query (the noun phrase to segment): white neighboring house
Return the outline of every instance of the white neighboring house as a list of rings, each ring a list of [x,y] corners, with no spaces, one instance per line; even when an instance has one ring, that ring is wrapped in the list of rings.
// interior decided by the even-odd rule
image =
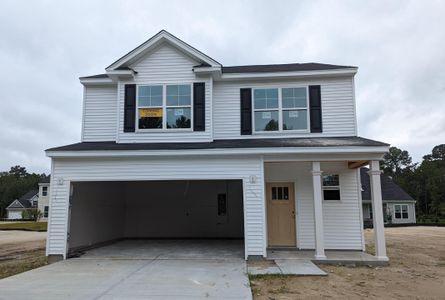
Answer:
[[[39,193],[37,189],[35,189],[28,192],[19,198],[15,200],[6,208],[7,212],[7,218],[10,219],[22,219],[22,212],[28,210],[35,208],[37,208],[38,204],[39,197]]]
[[[383,174],[381,176],[381,184],[383,207],[384,219],[385,223],[402,224],[409,224],[416,223],[416,216],[415,205],[416,201],[390,178],[390,177]],[[365,226],[372,224],[373,215],[372,208],[370,186],[370,181],[368,173],[369,169],[367,168],[361,168],[362,197],[363,203],[363,217]]]
[[[49,211],[49,202],[50,194],[49,196],[50,190],[50,177],[48,177],[40,182],[39,184],[38,203],[38,208],[42,213],[42,221],[46,221],[48,219]]]
[[[358,136],[354,80],[357,67],[313,63],[273,65],[225,66],[165,31],[157,34],[107,67],[106,73],[80,78],[84,91],[81,143],[45,150],[52,162],[49,223],[46,253],[53,259],[65,259],[70,251],[124,238],[244,238],[245,258],[256,256],[267,257],[267,249],[274,247],[289,247],[295,249],[312,249],[316,259],[326,259],[325,249],[365,251],[360,178],[360,167],[370,163],[372,197],[377,260],[387,261],[384,233],[379,163],[390,145]]]

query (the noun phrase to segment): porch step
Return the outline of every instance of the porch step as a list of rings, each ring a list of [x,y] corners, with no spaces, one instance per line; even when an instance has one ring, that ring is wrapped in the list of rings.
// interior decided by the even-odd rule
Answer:
[[[308,259],[277,259],[267,264],[248,264],[248,273],[252,275],[271,275],[275,274],[288,275],[311,276],[326,276],[327,274],[316,265]]]

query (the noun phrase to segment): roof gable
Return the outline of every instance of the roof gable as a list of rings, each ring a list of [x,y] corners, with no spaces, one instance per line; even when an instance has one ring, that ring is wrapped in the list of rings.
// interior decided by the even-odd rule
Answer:
[[[107,71],[125,70],[131,65],[149,53],[163,43],[167,43],[174,47],[185,54],[198,61],[205,65],[212,66],[221,66],[221,64],[216,61],[173,35],[164,30],[162,30],[154,36],[119,59],[106,68]]]
[[[22,205],[21,202],[17,201],[19,200],[14,200],[7,208],[7,209],[18,208],[24,208],[26,207]]]

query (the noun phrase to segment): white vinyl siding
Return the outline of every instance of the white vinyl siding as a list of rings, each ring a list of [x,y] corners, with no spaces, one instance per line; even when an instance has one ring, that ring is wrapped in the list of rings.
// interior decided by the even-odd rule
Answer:
[[[269,80],[268,82],[260,81],[224,82],[214,82],[213,93],[214,139],[252,138],[267,137],[284,137],[331,136],[356,136],[355,100],[354,99],[353,78],[349,77],[336,79],[302,80],[283,80],[279,81]],[[240,136],[240,88],[274,88],[298,86],[305,86],[307,85],[321,85],[322,112],[323,132],[319,133],[283,132],[284,133],[270,132],[266,132]]]
[[[215,157],[201,158],[143,158],[139,158],[121,158],[117,159],[109,158],[73,159],[53,159],[52,180],[50,196],[50,215],[47,248],[47,254],[64,255],[66,251],[67,218],[70,181],[129,181],[152,180],[234,179],[243,179],[245,237],[246,255],[265,255],[264,211],[262,165],[262,160],[258,157],[220,158]],[[257,179],[253,181],[249,180],[253,175]]]
[[[89,86],[85,87],[83,120],[82,133],[82,141],[88,142],[91,141],[116,141],[117,111],[117,86]]]
[[[362,233],[361,229],[362,225],[360,218],[360,206],[359,193],[356,170],[348,169],[347,162],[321,162],[321,170],[328,173],[335,173],[340,175],[341,201],[323,201],[324,232],[325,246],[326,249],[341,249],[362,250]],[[311,166],[311,162],[296,162],[294,163],[266,163],[265,168],[265,175],[266,181],[291,182],[295,182],[296,208],[297,246],[301,249],[314,249],[315,245],[314,240],[314,210],[313,203],[312,178],[310,174]]]
[[[212,80],[208,77],[196,77],[193,71],[193,67],[200,64],[174,48],[175,47],[163,44],[130,67],[137,73],[132,81],[119,81],[119,100],[118,113],[119,117],[118,122],[119,128],[119,132],[117,141],[122,143],[135,142],[195,142],[210,141],[212,137],[211,106],[211,86]],[[206,112],[205,123],[205,131],[194,132],[190,130],[176,130],[172,129],[168,132],[164,131],[158,132],[123,132],[124,116],[124,100],[125,84],[151,85],[161,85],[168,84],[172,85],[191,84],[195,82],[205,82],[205,96],[206,100],[205,105]]]

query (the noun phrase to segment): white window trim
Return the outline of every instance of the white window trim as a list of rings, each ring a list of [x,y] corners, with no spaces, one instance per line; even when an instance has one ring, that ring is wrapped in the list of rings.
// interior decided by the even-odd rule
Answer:
[[[282,86],[276,87],[264,86],[252,88],[252,134],[258,135],[271,134],[298,133],[310,133],[309,93],[309,85],[292,85],[290,86]],[[282,104],[282,90],[288,88],[306,88],[306,108],[288,108],[283,109]],[[292,110],[303,110],[306,109],[307,117],[307,129],[283,130],[283,111]],[[262,111],[278,111],[278,130],[274,131],[257,131],[255,128],[255,112],[260,112]],[[255,109],[255,90],[260,90],[263,89],[278,89],[278,108],[273,108]]]
[[[45,198],[48,194],[48,187],[44,186],[43,188],[42,186],[42,196],[45,196]]]
[[[410,216],[409,211],[409,205],[407,204],[394,204],[394,219],[397,220],[409,220]],[[400,218],[396,218],[396,206],[400,206]],[[403,215],[403,211],[402,206],[406,206],[407,210],[406,209],[407,213],[407,218],[404,218]]]
[[[342,200],[341,185],[341,175],[338,173],[325,173],[327,174],[322,174],[322,191],[323,191],[322,195],[323,201],[334,202],[336,201],[339,202]],[[324,186],[323,176],[325,175],[338,175],[339,183],[339,185],[337,186]],[[336,200],[331,199],[325,200],[324,197],[324,191],[327,190],[337,190],[339,191],[340,199]]]
[[[194,125],[193,123],[194,119],[193,98],[194,100],[193,87],[193,82],[179,83],[145,83],[136,85],[136,97],[135,126],[135,133],[152,133],[159,132],[157,133],[176,132],[193,132]],[[191,112],[190,116],[191,122],[190,128],[167,128],[167,108],[175,108],[174,106],[167,106],[166,100],[167,92],[167,87],[172,85],[190,85],[191,93],[191,99],[190,106],[177,106],[176,108],[186,108],[190,108]],[[156,129],[157,128],[143,129],[139,128],[139,108],[162,108],[163,116],[162,124],[162,128]],[[163,89],[162,94],[162,106],[154,106],[150,107],[144,106],[139,107],[138,95],[139,97],[139,86],[162,86]]]

